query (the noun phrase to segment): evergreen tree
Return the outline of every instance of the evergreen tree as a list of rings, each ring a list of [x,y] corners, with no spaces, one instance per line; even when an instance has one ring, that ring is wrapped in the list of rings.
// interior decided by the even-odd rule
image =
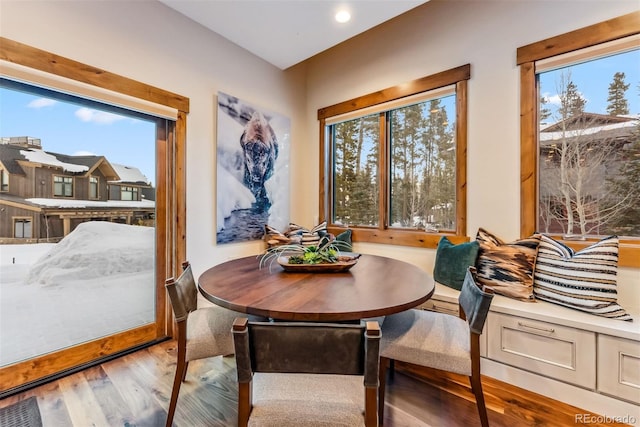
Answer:
[[[546,120],[550,117],[551,117],[552,113],[549,107],[548,108],[549,101],[548,97],[544,96],[541,96],[539,102],[539,120],[540,124],[546,124]]]
[[[334,210],[335,220],[339,222],[353,223],[352,213],[352,202],[353,186],[356,180],[356,167],[357,161],[354,154],[356,153],[358,129],[358,120],[353,120],[337,124],[334,128],[334,143],[335,147],[334,154],[335,169],[334,196]]]
[[[563,118],[568,118],[583,113],[587,101],[578,90],[577,87],[569,77],[568,81],[560,97],[561,99],[560,113]]]
[[[424,126],[423,105],[417,104],[391,111],[392,166],[391,219],[391,223],[405,227],[413,227],[414,217],[419,216],[418,205],[419,201],[418,176],[418,171],[422,164],[422,151],[419,143],[422,130]]]
[[[455,222],[455,143],[452,131],[447,130],[456,128],[454,124],[449,124],[446,109],[442,107],[440,99],[430,100],[428,106],[428,115],[425,128],[422,137],[424,160],[423,176],[420,185],[420,211],[424,221],[441,229],[449,229]],[[451,210],[454,212],[451,218]]]
[[[638,183],[640,183],[640,122],[634,133],[634,141],[626,148],[622,158],[623,164],[618,174],[612,179],[607,180],[610,186],[609,199],[609,206],[622,205],[622,208],[616,214],[607,231],[607,233],[623,236],[640,236],[640,188]]]
[[[625,93],[629,88],[631,84],[625,84],[625,72],[616,72],[610,85],[609,86],[609,92],[607,100],[608,104],[606,110],[609,115],[624,115],[629,114],[629,108],[627,99],[625,97]]]

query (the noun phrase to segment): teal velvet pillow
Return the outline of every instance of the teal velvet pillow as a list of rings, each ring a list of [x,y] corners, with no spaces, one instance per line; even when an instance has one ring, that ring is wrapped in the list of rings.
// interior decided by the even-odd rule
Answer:
[[[335,237],[335,241],[334,243],[337,248],[342,251],[352,251],[352,230],[349,229],[339,234]]]
[[[433,274],[435,281],[442,284],[460,291],[465,278],[466,272],[469,266],[475,266],[479,251],[479,243],[476,241],[469,242],[456,245],[450,242],[444,235],[440,240],[437,249],[434,270]]]

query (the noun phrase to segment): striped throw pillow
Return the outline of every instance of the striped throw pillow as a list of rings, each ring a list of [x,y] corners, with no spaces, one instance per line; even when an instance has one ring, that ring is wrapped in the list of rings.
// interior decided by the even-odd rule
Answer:
[[[305,246],[311,246],[318,245],[321,239],[327,232],[327,225],[326,221],[324,221],[317,225],[310,230],[296,224],[292,223],[289,224],[289,229],[285,233],[286,236],[292,239],[299,239],[299,243]]]
[[[536,298],[542,300],[605,317],[622,320],[632,320],[631,316],[617,303],[618,236],[610,236],[577,252],[565,245],[545,235],[542,235],[535,266],[534,275],[534,293]]]

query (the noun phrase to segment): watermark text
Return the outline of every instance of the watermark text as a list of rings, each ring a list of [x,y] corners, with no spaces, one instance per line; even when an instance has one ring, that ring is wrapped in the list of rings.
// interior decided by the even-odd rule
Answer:
[[[599,424],[616,423],[635,424],[637,421],[636,417],[628,414],[619,416],[601,415],[586,413],[579,414],[575,414],[575,424]]]

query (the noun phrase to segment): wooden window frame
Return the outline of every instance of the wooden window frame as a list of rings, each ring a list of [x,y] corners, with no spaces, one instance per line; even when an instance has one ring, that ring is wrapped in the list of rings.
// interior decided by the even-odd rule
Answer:
[[[120,186],[120,200],[129,201],[138,201],[139,191],[139,187],[131,186]],[[123,199],[123,193],[125,193],[126,192],[131,193],[131,199]],[[131,190],[126,190],[126,189],[130,189]]]
[[[129,349],[172,335],[174,323],[164,287],[165,278],[180,275],[181,264],[186,258],[186,173],[185,169],[186,147],[186,117],[189,112],[189,98],[33,47],[0,36],[0,60],[9,62],[71,80],[170,108],[178,112],[175,121],[163,120],[164,126],[156,126],[156,180],[157,184],[156,203],[156,263],[155,270],[156,322],[72,347],[0,368],[0,398],[14,393],[27,386],[41,382],[67,371],[107,358]]]
[[[98,200],[100,197],[100,192],[99,190],[100,178],[97,176],[90,175],[88,179],[88,187],[87,196],[89,200]],[[92,187],[94,183],[93,184],[92,180],[95,180],[95,196],[92,197],[91,192]]]
[[[331,144],[326,135],[326,122],[328,118],[411,96],[455,84],[456,105],[456,230],[452,232],[428,232],[420,230],[399,229],[391,228],[386,225],[387,211],[386,201],[388,197],[386,189],[388,182],[386,167],[378,171],[381,190],[385,192],[380,205],[381,221],[378,227],[367,227],[349,226],[353,241],[430,248],[436,248],[441,237],[445,236],[455,243],[460,243],[470,240],[467,236],[466,222],[467,199],[466,195],[467,145],[467,82],[471,76],[471,66],[468,64],[399,85],[391,87],[317,110],[320,124],[320,184],[319,215],[321,221],[327,220],[329,233],[337,234],[347,229],[343,226],[330,223],[333,202],[332,191],[333,172],[331,168]],[[386,153],[381,150],[380,164],[387,164]]]
[[[640,34],[640,11],[628,14],[524,46],[517,48],[517,64],[520,68],[520,133],[521,155],[521,237],[526,237],[535,232],[537,227],[538,176],[538,92],[535,63],[540,60],[634,35]],[[627,267],[640,267],[640,239],[624,239],[620,241],[619,265]],[[582,249],[599,239],[589,238],[585,241],[563,241],[569,246],[577,250]],[[561,240],[561,235],[553,237]]]
[[[3,168],[0,168],[0,192],[8,192],[9,190],[9,174],[7,170]]]
[[[74,177],[72,177],[61,175],[53,175],[52,179],[53,181],[53,197],[60,198],[73,198],[74,196],[75,185],[75,181]],[[71,184],[71,195],[67,196],[64,191],[67,185]],[[62,194],[56,194],[56,184],[62,184]],[[70,183],[66,182],[65,179],[69,179],[72,181]],[[61,178],[63,181],[56,181],[56,178]]]
[[[33,217],[27,217],[17,216],[12,218],[13,238],[18,239],[29,239],[33,238],[33,226],[34,224]],[[27,237],[17,237],[15,231],[15,227],[17,222],[29,222],[31,225],[31,236]]]

